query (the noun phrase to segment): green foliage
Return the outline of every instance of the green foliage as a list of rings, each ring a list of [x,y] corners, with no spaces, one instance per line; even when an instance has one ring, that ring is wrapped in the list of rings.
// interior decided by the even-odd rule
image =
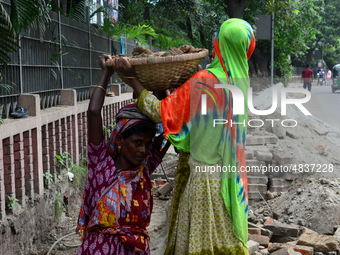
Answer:
[[[47,186],[53,183],[53,175],[47,172],[43,174],[44,178],[44,182],[47,187],[49,187]]]
[[[71,154],[67,152],[64,152],[59,155],[56,155],[56,159],[57,167],[58,167],[60,172],[62,172],[62,170],[66,170],[68,173],[74,166],[74,165],[73,161],[71,157]]]
[[[9,210],[14,211],[16,207],[18,205],[18,201],[20,201],[13,196],[8,196],[7,206]]]
[[[114,129],[116,124],[115,121],[110,125],[108,127],[104,125],[103,128],[104,135],[109,137]]]
[[[46,30],[48,22],[50,22],[49,9],[47,6],[50,1],[42,0],[37,1],[25,0],[11,0],[11,22],[16,33],[19,34],[30,26],[34,28],[38,28],[40,33],[41,38],[42,38]]]
[[[148,39],[149,38],[144,35],[156,36],[156,34],[154,30],[151,26],[144,24],[143,25],[139,24],[135,26],[122,23],[115,25],[113,25],[111,21],[107,18],[106,19],[105,17],[104,22],[103,30],[109,34],[113,39],[118,40],[121,36],[125,36],[128,39],[136,41],[140,44],[143,45],[147,45],[148,43]]]
[[[57,167],[59,168],[59,172],[63,174],[63,170],[67,170],[65,171],[73,174],[74,182],[77,189],[79,189],[81,182],[87,177],[88,171],[87,167],[87,163],[85,162],[81,165],[78,166],[74,164],[72,159],[70,153],[66,152],[64,152],[59,155],[56,155],[57,163]]]
[[[1,35],[0,40],[0,65],[2,64],[6,64],[11,61],[11,58],[10,58],[8,53],[12,52],[16,52],[19,46],[17,42],[17,35],[14,29],[10,20],[10,18],[0,1],[0,31]]]

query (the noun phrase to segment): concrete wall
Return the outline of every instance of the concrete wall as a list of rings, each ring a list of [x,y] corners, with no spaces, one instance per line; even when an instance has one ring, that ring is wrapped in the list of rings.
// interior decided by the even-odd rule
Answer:
[[[89,100],[77,102],[75,90],[63,90],[61,94],[61,105],[44,110],[40,110],[40,100],[39,95],[29,94],[20,94],[20,106],[28,108],[29,112],[29,117],[21,119],[5,119],[3,124],[0,125],[0,220],[6,219],[6,213],[12,214],[6,207],[8,197],[14,197],[18,199],[20,204],[24,209],[26,201],[30,201],[37,195],[42,197],[44,192],[44,180],[43,173],[51,173],[55,182],[57,180],[56,159],[56,155],[66,152],[70,153],[75,163],[79,163],[79,157],[84,154],[87,141],[87,111]],[[110,97],[106,97],[103,109],[103,125],[109,126],[118,110],[127,104],[132,100],[132,93],[114,93],[120,96]]]

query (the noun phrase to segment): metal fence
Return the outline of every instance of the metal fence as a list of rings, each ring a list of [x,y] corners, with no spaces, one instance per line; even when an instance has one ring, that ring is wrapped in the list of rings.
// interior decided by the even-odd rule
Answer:
[[[19,93],[29,93],[40,94],[41,102],[41,109],[51,107],[60,104],[60,89],[76,89],[78,101],[89,99],[90,95],[89,89],[90,85],[99,81],[102,71],[98,64],[98,60],[103,53],[110,53],[113,48],[117,48],[117,53],[121,54],[121,45],[119,41],[113,41],[109,36],[94,25],[86,24],[78,22],[76,20],[65,17],[58,12],[50,12],[51,22],[47,25],[49,26],[42,40],[40,37],[39,30],[31,28],[22,35],[19,42],[20,47],[17,52],[11,53],[11,62],[7,66],[0,66],[0,73],[3,79],[1,83],[12,85],[12,89],[9,92],[0,86],[0,116],[7,118],[17,105]],[[124,39],[125,47],[127,54],[131,54],[133,49],[136,45],[133,41]],[[5,0],[1,3],[10,14],[10,0]],[[112,79],[116,79],[115,75]]]
[[[81,23],[73,19],[65,17],[58,12],[50,12],[51,21],[43,38],[40,38],[39,30],[31,28],[22,35],[19,42],[20,47],[17,52],[11,53],[11,62],[7,66],[0,66],[0,73],[3,79],[1,83],[12,85],[11,91],[7,91],[0,86],[0,116],[6,119],[18,104],[18,95],[24,93],[30,93],[39,94],[41,99],[40,105],[42,109],[59,105],[60,103],[60,89],[75,89],[77,92],[77,101],[89,99],[90,96],[89,87],[99,81],[102,72],[98,64],[98,60],[104,52],[113,54],[115,48],[118,55],[122,53],[121,42],[112,40],[108,35],[94,25]],[[134,41],[124,38],[123,39],[125,54],[131,54],[136,44]],[[2,3],[6,10],[10,13],[10,0],[3,0]],[[208,56],[201,63],[203,69],[208,62]],[[150,49],[155,52],[162,49],[151,46]],[[122,93],[126,92],[126,85],[122,83]],[[115,74],[112,81],[116,81],[117,75]]]

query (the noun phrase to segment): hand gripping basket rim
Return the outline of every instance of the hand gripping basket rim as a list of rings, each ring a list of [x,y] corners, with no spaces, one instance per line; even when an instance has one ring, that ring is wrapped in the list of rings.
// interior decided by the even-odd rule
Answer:
[[[175,56],[158,57],[140,58],[130,59],[130,62],[134,67],[136,75],[139,80],[145,88],[151,91],[163,91],[169,88],[175,88],[181,85],[196,71],[197,67],[201,60],[203,58],[209,54],[209,50],[205,49],[200,52],[184,54]],[[117,72],[123,81],[128,84],[129,80],[124,78],[121,74]],[[111,61],[109,59],[105,65],[112,66]]]

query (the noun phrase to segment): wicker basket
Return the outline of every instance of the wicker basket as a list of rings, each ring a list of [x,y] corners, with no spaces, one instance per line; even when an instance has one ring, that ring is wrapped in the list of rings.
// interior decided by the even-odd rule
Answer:
[[[136,75],[138,79],[147,90],[152,91],[163,91],[170,88],[174,88],[178,87],[184,83],[191,75],[195,73],[198,66],[202,59],[209,54],[209,50],[205,49],[197,53],[191,53],[174,56],[160,57],[136,58],[132,58],[130,61],[134,68]],[[129,81],[123,77],[118,71],[117,73],[125,83],[129,83]],[[107,61],[105,65],[111,66],[111,61]]]

